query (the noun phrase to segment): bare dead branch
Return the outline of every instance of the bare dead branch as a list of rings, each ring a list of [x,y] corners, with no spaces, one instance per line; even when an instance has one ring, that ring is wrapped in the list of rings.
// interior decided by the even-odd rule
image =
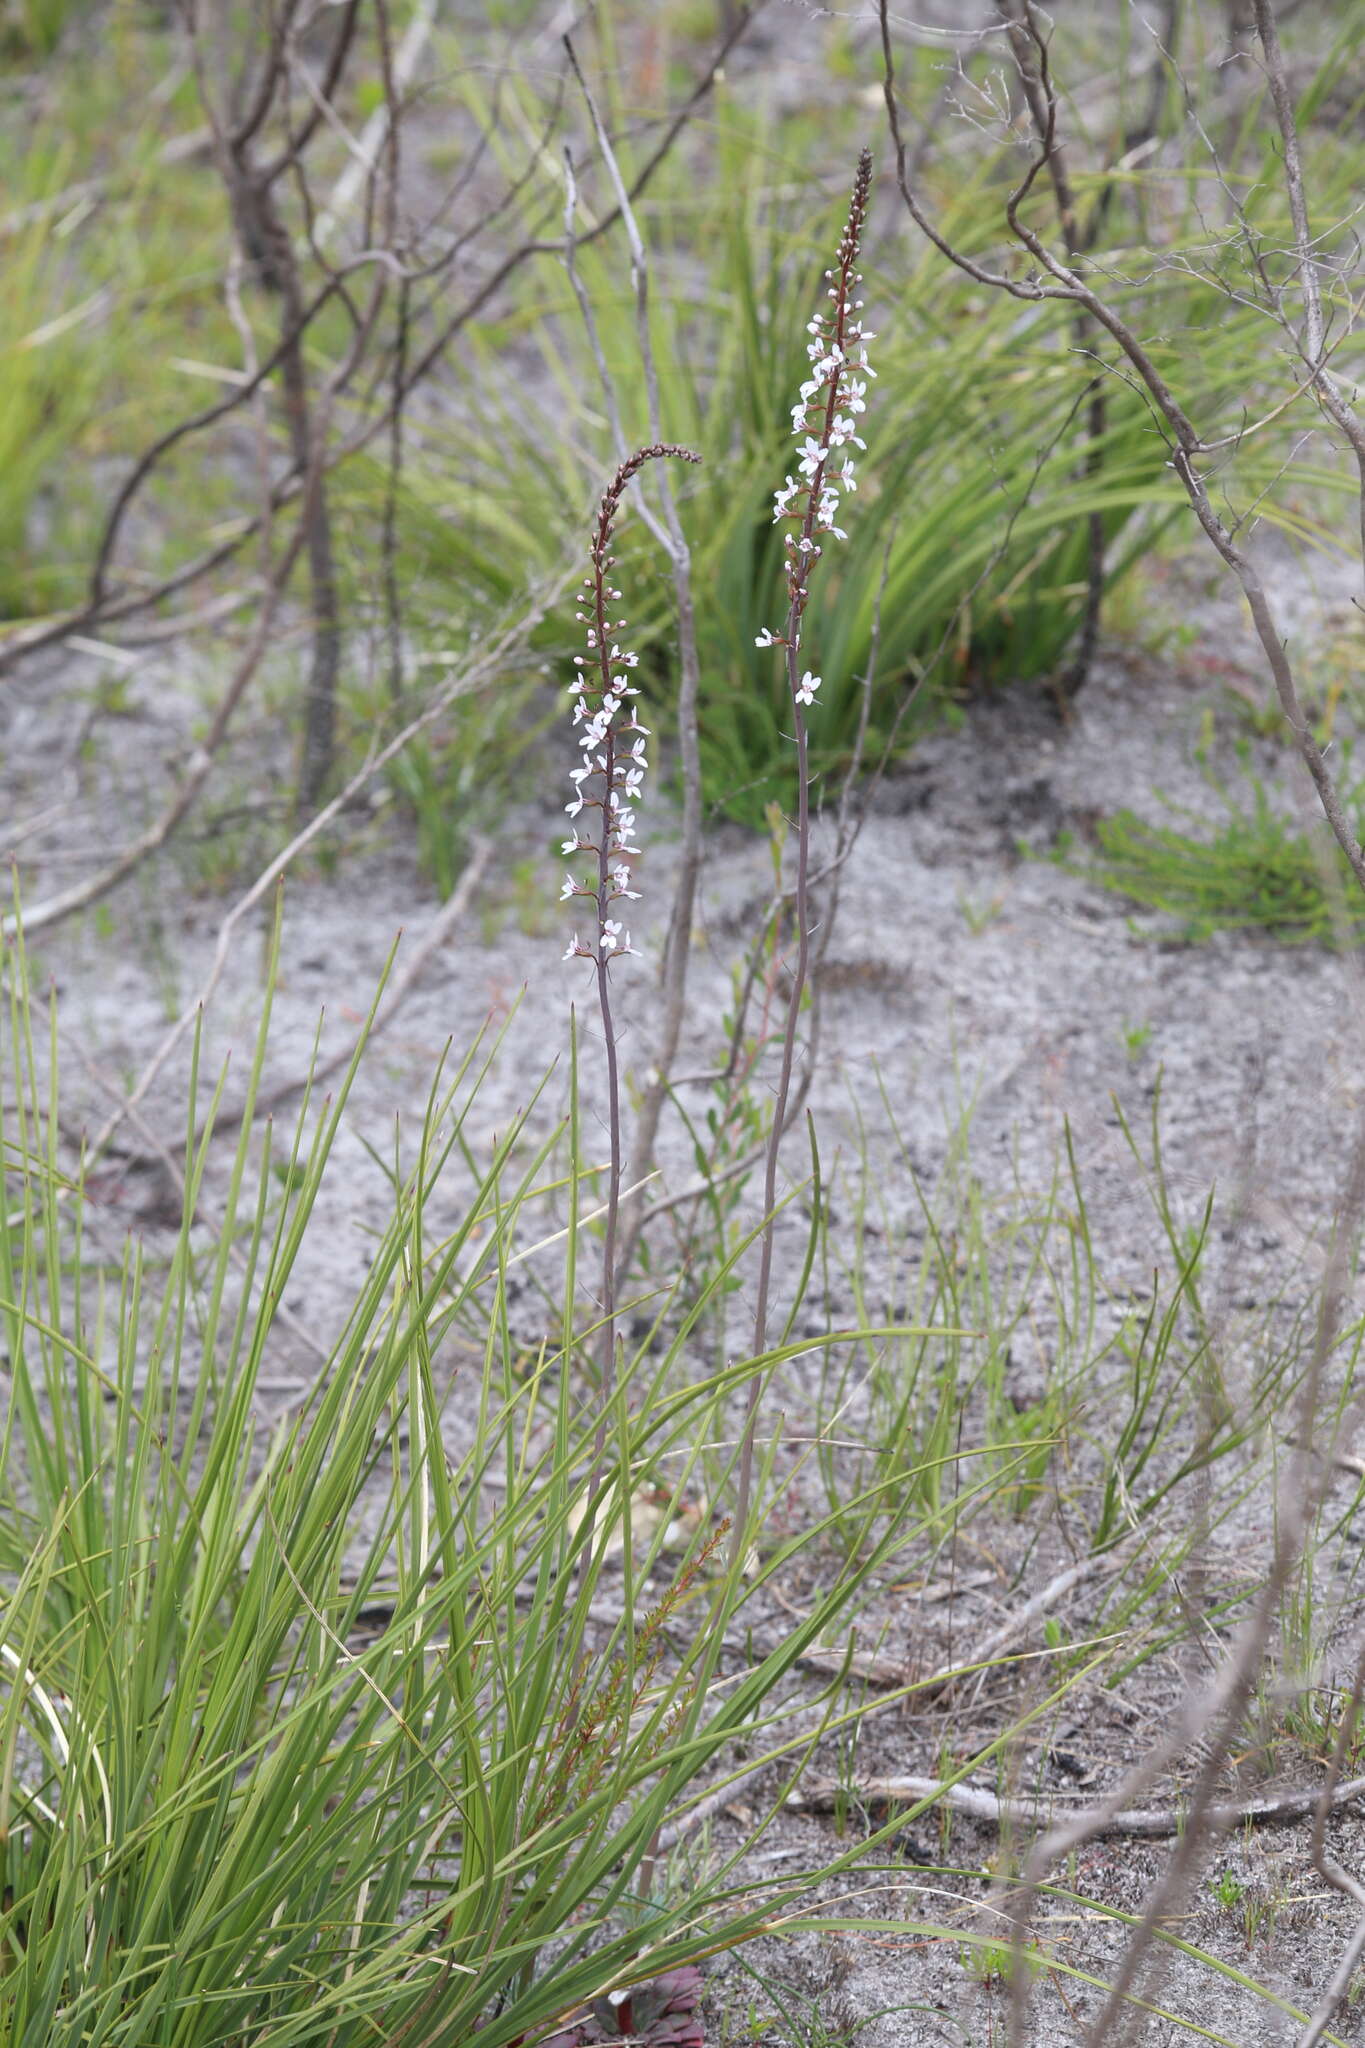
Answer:
[[[319,810],[270,861],[221,922],[209,971],[195,996],[162,1039],[119,1111],[103,1125],[89,1147],[89,1157],[97,1157],[107,1145],[129,1110],[142,1102],[170,1057],[212,995],[222,975],[239,925],[260,904],[297,858],[410,742],[442,715],[452,702],[480,687],[516,658],[549,607],[560,600],[569,577],[569,572],[535,593],[526,611],[500,633],[490,638],[465,668],[387,742],[375,751],[328,803]]]
[[[369,169],[378,161],[381,151],[393,146],[399,137],[398,106],[411,85],[431,37],[439,0],[420,0],[388,66],[384,99],[367,120],[358,139],[356,154],[341,173],[314,227],[316,244],[324,248],[359,195]],[[397,185],[396,163],[389,170],[390,182]]]
[[[243,250],[280,298],[282,337],[279,364],[284,416],[293,469],[301,481],[300,525],[308,568],[312,660],[304,694],[304,734],[298,784],[298,804],[305,811],[314,805],[331,766],[341,642],[340,598],[324,472],[325,435],[314,408],[303,349],[306,294],[295,246],[280,212],[274,188],[283,172],[290,169],[303,182],[303,155],[322,118],[316,104],[297,131],[288,122],[287,95],[291,75],[288,10],[272,35],[248,121],[236,127],[223,117],[205,62],[202,31],[196,19],[191,48],[202,101],[215,138],[215,156]],[[354,35],[358,0],[349,0],[335,34],[319,96],[325,103],[334,91]],[[251,156],[251,142],[273,115],[284,119],[287,145],[262,165]]]
[[[825,1812],[853,1797],[871,1805],[904,1804],[916,1812],[941,1805],[987,1824],[1035,1830],[1058,1812],[1072,1812],[1066,1826],[1085,1841],[1117,1836],[1145,1839],[1180,1838],[1190,1817],[1183,1801],[1166,1807],[1132,1808],[1081,1804],[1074,1795],[1054,1794],[1036,1802],[1001,1797],[981,1789],[910,1774],[881,1777],[806,1781],[787,1804]],[[1204,1822],[1223,1836],[1239,1828],[1284,1825],[1303,1820],[1312,1813],[1321,1796],[1317,1789],[1301,1789],[1270,1797],[1205,1808]],[[1332,1811],[1365,1798],[1365,1777],[1336,1786],[1331,1802]]]
[[[323,121],[323,109],[334,97],[352,47],[358,18],[359,0],[344,0],[342,15],[335,32],[324,73],[313,99],[312,109],[301,129],[291,133],[287,142],[258,174],[269,186],[299,161]],[[290,67],[288,63],[289,45],[288,25],[293,9],[292,1],[283,18],[287,24],[263,77],[263,89],[269,92],[266,109],[268,115]],[[244,149],[252,137],[234,135],[231,140],[234,153]]]
[[[362,1040],[368,1045],[389,1027],[420,981],[433,958],[441,951],[466,915],[493,859],[493,843],[479,836],[473,840],[456,888],[431,918],[411,951],[400,958],[401,965],[386,985],[382,1002],[369,1027],[330,1055],[260,1093],[251,1104],[253,1118],[273,1114],[292,1097],[324,1083],[351,1064]],[[245,1110],[222,1110],[212,1118],[212,1133],[216,1138],[239,1127]]]
[[[21,921],[28,934],[48,927],[105,897],[169,840],[193,806],[211,772],[217,752],[228,733],[231,720],[268,650],[287,578],[300,551],[303,536],[296,534],[285,550],[262,600],[247,646],[224,690],[205,738],[195,749],[187,772],[157,818],[110,862],[85,881],[27,908]],[[12,913],[0,925],[0,931],[8,936],[16,927]]]
[[[1314,391],[1322,408],[1347,439],[1353,451],[1360,476],[1359,516],[1362,560],[1365,564],[1365,426],[1328,367],[1327,338],[1317,261],[1311,230],[1293,102],[1287,80],[1272,0],[1253,0],[1255,27],[1263,49],[1266,75],[1281,139],[1284,183],[1288,197],[1304,311],[1302,336],[1297,337],[1299,350],[1312,376]]]
[[[73,632],[90,631],[150,610],[227,564],[257,532],[256,520],[244,519],[236,531],[141,591],[111,593],[108,579],[121,530],[132,502],[166,455],[182,441],[229,416],[279,370],[288,350],[298,345],[356,267],[395,261],[391,251],[366,249],[335,269],[306,303],[297,325],[287,325],[251,377],[213,404],[167,430],[141,456],[117,492],[106,518],[86,599],[76,611],[20,629],[0,643],[0,675],[28,654],[59,642]],[[543,255],[562,256],[562,241],[531,235],[507,253],[419,351],[407,350],[402,376],[394,379],[392,357],[376,369],[375,386],[387,395],[375,415],[324,456],[325,474],[362,452],[390,428],[393,405],[402,405],[438,364],[457,337],[525,264]],[[726,59],[766,1],[739,9],[685,101],[664,123],[660,138],[629,187],[629,199],[637,201],[709,95]],[[462,233],[434,263],[400,267],[400,274],[442,280],[475,233],[498,218],[532,174],[538,153],[504,196],[475,227]],[[276,511],[299,495],[304,479],[292,468],[277,481],[271,500]],[[621,218],[613,205],[580,238],[585,246],[607,233]],[[410,309],[410,330],[436,305],[434,299],[426,308]],[[256,131],[248,126],[245,141]]]
[[[1365,1693],[1365,1647],[1361,1647],[1352,1690],[1341,1716],[1328,1772],[1315,1809],[1312,1843],[1312,1864],[1325,1881],[1365,1909],[1365,1886],[1343,1869],[1326,1851],[1326,1824],[1333,1807],[1348,1746],[1357,1727],[1362,1698]],[[1298,2048],[1315,2048],[1349,1989],[1357,1966],[1365,1950],[1365,1912],[1361,1914],[1355,1932],[1343,1952],[1333,1976],[1298,2043]]]
[[[1085,309],[1114,339],[1150,395],[1172,438],[1171,464],[1184,487],[1201,528],[1241,586],[1285,718],[1316,789],[1326,818],[1360,886],[1365,890],[1365,855],[1347,818],[1334,781],[1299,698],[1296,678],[1258,571],[1213,504],[1198,462],[1206,447],[1145,346],[1122,316],[1073,268],[1056,256],[1023,217],[1022,207],[1056,143],[1057,109],[1046,40],[1038,28],[1033,0],[1026,0],[1026,22],[1033,36],[1045,124],[1027,172],[1005,202],[1006,221],[1012,234],[1052,282],[1021,281],[989,270],[948,243],[930,220],[910,186],[894,88],[894,68],[887,0],[878,0],[884,63],[884,93],[897,160],[899,189],[910,216],[947,259],[979,282],[1023,299],[1061,298]]]

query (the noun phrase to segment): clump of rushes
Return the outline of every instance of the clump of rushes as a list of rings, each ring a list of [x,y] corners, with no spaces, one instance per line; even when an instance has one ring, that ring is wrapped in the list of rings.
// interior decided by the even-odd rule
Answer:
[[[639,450],[619,465],[601,498],[589,553],[592,566],[581,587],[578,619],[584,623],[587,653],[574,656],[575,676],[570,686],[583,761],[570,772],[575,794],[565,809],[575,824],[573,836],[562,843],[565,856],[588,852],[595,857],[595,872],[584,878],[567,873],[560,900],[583,897],[592,905],[591,939],[586,944],[576,931],[563,957],[587,959],[594,964],[607,1064],[607,1101],[610,1156],[602,1281],[603,1405],[597,1456],[605,1443],[606,1409],[615,1385],[615,1262],[622,1165],[619,1069],[609,986],[611,961],[634,952],[628,931],[612,910],[640,893],[632,887],[632,861],[640,851],[634,839],[635,813],[647,768],[646,743],[650,733],[635,714],[639,692],[630,679],[639,657],[618,642],[627,618],[610,614],[623,595],[610,581],[616,559],[609,548],[626,485],[649,460],[671,457],[696,464],[702,457],[680,446],[658,443]]]
[[[789,474],[774,498],[774,521],[789,524],[785,539],[788,609],[781,633],[765,628],[756,645],[782,647],[792,702],[798,773],[795,898],[797,953],[786,1014],[780,1069],[766,1158],[764,1212],[755,1311],[754,1357],[760,1360],[766,1348],[779,1153],[792,1079],[799,1012],[809,966],[809,881],[810,821],[806,711],[815,701],[822,677],[802,665],[803,629],[812,573],[823,552],[822,538],[846,539],[838,521],[842,500],[857,488],[852,450],[865,448],[856,420],[866,409],[867,378],[874,376],[865,345],[876,336],[864,329],[857,266],[871,183],[872,153],[860,154],[847,220],[834,268],[825,273],[831,305],[808,322],[811,371],[792,410],[793,433],[801,439],[797,478]],[[736,1545],[746,1541],[760,1375],[757,1371],[749,1384],[735,1528]]]

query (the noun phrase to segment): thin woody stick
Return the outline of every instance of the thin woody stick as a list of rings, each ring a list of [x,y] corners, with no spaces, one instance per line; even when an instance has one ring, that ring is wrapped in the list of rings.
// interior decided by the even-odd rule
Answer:
[[[927,214],[909,181],[908,161],[895,98],[895,73],[888,0],[878,0],[883,52],[884,94],[897,159],[899,188],[908,212],[919,228],[949,261],[980,283],[1025,301],[1062,300],[1084,307],[1114,339],[1145,386],[1172,437],[1172,465],[1209,540],[1241,586],[1284,715],[1316,789],[1324,813],[1358,883],[1365,890],[1365,854],[1350,825],[1333,778],[1298,695],[1297,681],[1282,634],[1257,569],[1215,507],[1198,463],[1208,449],[1138,335],[1109,302],[1052,251],[1023,219],[1020,210],[1055,143],[1057,105],[1045,39],[1037,26],[1037,11],[1030,0],[1025,13],[1038,50],[1038,74],[1046,111],[1040,151],[1005,204],[1006,220],[1012,233],[1053,282],[1045,284],[992,270],[951,245]]]
[[[109,1118],[88,1147],[91,1159],[103,1151],[131,1108],[139,1104],[217,986],[229,956],[238,926],[256,908],[297,857],[419,733],[441,716],[450,704],[496,674],[517,652],[562,588],[562,579],[540,595],[529,612],[503,633],[351,777],[343,788],[269,862],[221,922],[209,971],[192,1001],[184,1009],[144,1067],[125,1104]]]

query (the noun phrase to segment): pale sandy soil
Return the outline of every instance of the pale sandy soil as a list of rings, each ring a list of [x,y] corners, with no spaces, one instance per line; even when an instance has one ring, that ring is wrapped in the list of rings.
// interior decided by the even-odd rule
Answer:
[[[1021,696],[974,708],[886,781],[853,856],[829,958],[823,1050],[811,1097],[834,1191],[831,1239],[851,1231],[863,1172],[878,1198],[862,1248],[889,1309],[923,1229],[906,1162],[942,1193],[949,1135],[970,1103],[971,1160],[987,1199],[1007,1206],[1048,1187],[1069,1129],[1106,1304],[1140,1293],[1172,1262],[1114,1102],[1143,1133],[1159,1078],[1167,1186],[1184,1226],[1217,1191],[1208,1271],[1233,1384],[1311,1303],[1365,1080],[1358,961],[1317,948],[1282,949],[1262,936],[1224,936],[1196,949],[1140,935],[1124,903],[1041,858],[1062,830],[1126,803],[1153,817],[1206,791],[1194,749],[1212,710],[1222,765],[1241,727],[1222,664],[1250,664],[1234,606],[1186,578],[1163,596],[1200,606],[1208,633],[1180,664],[1111,646],[1069,727]],[[297,1273],[266,1391],[282,1405],[306,1382],[362,1274],[385,1187],[364,1144],[391,1150],[394,1122],[411,1135],[447,1040],[461,1051],[488,1020],[507,1032],[469,1127],[482,1146],[527,1102],[587,997],[574,964],[564,965],[551,843],[563,765],[549,748],[506,823],[478,897],[371,1052],[353,1092],[315,1235]],[[775,2044],[827,2038],[868,2047],[999,2038],[1003,1995],[968,1972],[954,1947],[898,1932],[907,1919],[980,1927],[988,1886],[979,1876],[931,1874],[905,1857],[839,1889],[885,1922],[885,1936],[761,1944],[748,1959],[790,2005],[758,2037]],[[192,892],[200,857],[188,843],[162,855],[108,905],[33,941],[33,967],[57,989],[70,1132],[97,1125],[202,981],[228,897]],[[62,758],[91,670],[76,659],[19,678],[3,710],[5,799],[28,900],[78,873],[137,824],[164,755],[179,748],[189,690],[171,652],[139,669],[122,716],[96,721],[80,758]],[[325,1006],[324,1052],[353,1033],[400,927],[410,947],[439,908],[386,812],[344,820],[330,875],[314,864],[290,879],[267,1086],[304,1068]],[[859,1639],[921,1670],[979,1640],[1074,1556],[1118,1383],[1101,1372],[1076,1408],[1060,1490],[1074,1508],[974,1523],[952,1554],[915,1565],[864,1616]],[[1174,1929],[1297,2006],[1310,2006],[1333,1969],[1353,1913],[1310,1872],[1304,1826],[1237,1835],[1216,1851]],[[1048,1794],[1107,1785],[1162,1732],[1199,1662],[1177,1643],[1113,1690],[1093,1681],[1011,1761],[1006,1782]],[[732,967],[766,883],[768,850],[729,826],[712,835],[684,1071],[713,1062]],[[183,1049],[152,1088],[102,1187],[98,1220],[110,1246],[139,1229],[153,1258],[173,1209],[155,1143],[174,1151],[183,1129]],[[988,1681],[970,1706],[873,1718],[862,1737],[857,1773],[935,1772],[948,1746],[968,1755],[1034,1696],[1019,1676]],[[1269,1552],[1275,1459],[1293,1423],[1286,1409],[1217,1478],[1252,1482],[1213,1531],[1206,1568],[1222,1588],[1252,1585]],[[1295,2025],[1232,1979],[1177,1954],[1156,2000],[1239,2044],[1295,2039]],[[205,1024],[210,1067],[232,1050],[231,1104],[261,1003],[262,920],[240,932]],[[639,930],[647,955],[622,982],[628,1059],[644,1057],[671,827],[656,800]],[[1351,1526],[1319,1564],[1321,1674],[1339,1680],[1354,1660],[1362,1608]],[[1076,1882],[1110,1904],[1137,1911],[1170,1845],[1106,1841],[1085,1851]],[[1043,1398],[1055,1367],[1055,1305],[1041,1279],[1010,1351],[1011,1394],[1023,1408]],[[1118,1951],[1114,1923],[1051,1901],[1039,1925],[1073,1966],[1104,1976]],[[792,1812],[759,1845],[752,1874],[768,1878],[831,1853],[833,1820]],[[917,1823],[908,1852],[977,1871],[998,1854],[995,1830],[960,1819]],[[1227,1788],[1235,1798],[1315,1779],[1316,1765],[1273,1728]],[[1097,1994],[1044,1972],[1033,1995],[1035,2040],[1074,2042]],[[746,2041],[750,1997],[771,2016],[769,1994],[734,1965],[712,1972],[715,2038]],[[1088,1582],[1059,1614],[1070,1635],[1104,1627],[1108,1581]],[[225,773],[233,804],[259,801],[263,726]],[[792,1371],[785,1424],[795,1439],[814,1413],[817,1379]],[[1292,802],[1291,767],[1271,742],[1254,742],[1254,767]],[[1324,579],[1300,627],[1330,634],[1344,594]],[[1338,1856],[1352,1869],[1365,1863],[1365,1827],[1350,1814],[1333,1824]],[[836,1268],[810,1316],[852,1317],[852,1293]],[[544,848],[544,896],[508,879],[516,861]],[[1165,1503],[1154,1525],[1164,1538],[1195,1510],[1188,1485]],[[542,1123],[564,1107],[563,1059],[535,1111]],[[743,1816],[721,1815],[697,1854],[723,1849]],[[1147,1797],[1171,1799],[1192,1768],[1188,1756]],[[663,1157],[675,1181],[690,1163],[674,1128]],[[791,1281],[800,1225],[791,1223],[781,1273]],[[893,1105],[903,1144],[890,1142],[883,1103]],[[1344,1476],[1332,1499],[1344,1511],[1354,1482]],[[535,1336],[533,1295],[517,1311]],[[1209,1888],[1226,1871],[1231,1906]],[[776,1605],[755,1626],[782,1627]]]

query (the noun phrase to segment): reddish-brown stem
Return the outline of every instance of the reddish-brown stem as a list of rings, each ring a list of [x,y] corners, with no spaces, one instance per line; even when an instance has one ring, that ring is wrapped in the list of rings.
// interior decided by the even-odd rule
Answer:
[[[809,597],[809,578],[820,553],[814,534],[825,527],[820,510],[827,460],[835,445],[834,432],[847,369],[850,329],[861,330],[853,320],[860,238],[870,185],[871,154],[862,151],[836,277],[831,351],[838,365],[827,382],[819,446],[824,453],[808,479],[805,508],[796,540],[788,539],[788,610],[784,634],[787,678],[794,716],[797,754],[797,866],[794,905],[798,952],[788,997],[778,1081],[765,1163],[762,1228],[755,1308],[753,1356],[758,1362],[767,1350],[779,1156],[796,1060],[796,1040],[810,960],[809,903],[810,826],[808,748],[799,670],[802,619]],[[742,1557],[747,1546],[761,1370],[757,1364],[747,1387],[734,1534],[734,1557]]]
[[[615,729],[610,727],[605,736],[603,786],[606,793],[598,841],[596,919],[598,936],[595,969],[607,1068],[607,1105],[609,1140],[609,1181],[603,1245],[602,1409],[596,1436],[595,1457],[599,1464],[605,1448],[609,1404],[616,1391],[615,1348],[616,1253],[622,1173],[619,1061],[609,987],[609,954],[602,943],[611,897],[610,850],[610,794],[615,784]],[[627,475],[623,465],[614,499],[610,492],[603,501],[595,556],[594,614],[601,687],[605,694],[611,688],[610,631],[606,600],[606,570],[613,560],[606,552],[612,520]]]
[[[621,926],[609,930],[609,908],[630,885],[621,875],[630,855],[630,805],[643,765],[642,740],[638,738],[623,772],[617,742],[627,731],[642,733],[629,706],[635,691],[627,679],[635,657],[623,654],[613,638],[625,621],[608,615],[621,595],[609,586],[615,558],[609,549],[625,486],[646,462],[667,456],[698,463],[699,455],[673,444],[655,443],[636,452],[620,464],[601,498],[589,553],[592,566],[583,593],[591,614],[587,632],[592,661],[579,657],[578,718],[590,721],[584,728],[585,766],[574,775],[580,792],[571,816],[585,809],[599,812],[597,838],[586,841],[578,831],[568,849],[595,852],[596,876],[591,888],[570,878],[565,893],[591,896],[595,926],[589,948],[576,939],[568,951],[589,957],[594,965],[607,1065],[607,1117],[610,1146],[601,1292],[602,1357],[599,1418],[594,1441],[594,1468],[589,1490],[589,1516],[601,1483],[610,1411],[616,1395],[616,1270],[622,1170],[619,1058],[610,995],[609,971]],[[583,783],[600,787],[600,797],[585,794]],[[589,670],[597,671],[591,686],[586,679]]]

